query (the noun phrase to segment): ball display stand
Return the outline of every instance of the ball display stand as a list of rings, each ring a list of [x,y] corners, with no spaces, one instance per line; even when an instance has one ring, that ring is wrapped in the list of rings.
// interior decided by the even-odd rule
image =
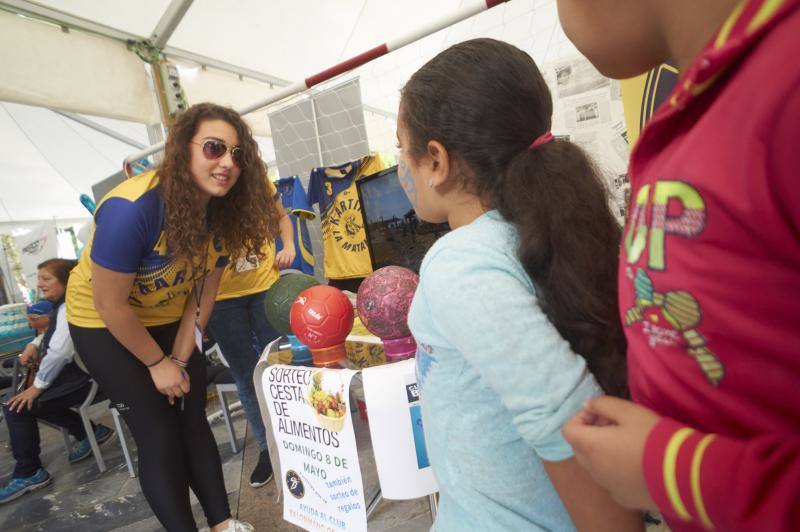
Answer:
[[[278,447],[272,429],[272,425],[268,412],[268,403],[264,393],[263,384],[263,376],[268,367],[277,363],[285,363],[291,360],[291,343],[287,337],[283,336],[270,343],[263,351],[255,368],[253,377],[258,401],[267,436],[268,450],[271,462],[276,465],[275,471],[282,472]],[[366,510],[366,516],[368,521],[384,499],[380,487],[376,493],[368,499],[365,492]],[[438,512],[438,494],[430,494],[428,498],[432,521],[434,521]],[[282,479],[280,474],[275,474],[274,479],[277,490],[276,503],[281,501],[283,492]],[[359,337],[359,341],[363,341],[365,337]]]

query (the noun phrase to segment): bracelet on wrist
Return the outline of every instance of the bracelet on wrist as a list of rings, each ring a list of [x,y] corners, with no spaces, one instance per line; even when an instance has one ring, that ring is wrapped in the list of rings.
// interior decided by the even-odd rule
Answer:
[[[151,368],[154,367],[162,362],[166,357],[166,355],[162,354],[162,357],[156,361],[150,364],[145,364],[147,368]]]
[[[174,363],[182,368],[186,368],[188,366],[188,362],[181,360],[175,356],[171,354],[170,358]]]

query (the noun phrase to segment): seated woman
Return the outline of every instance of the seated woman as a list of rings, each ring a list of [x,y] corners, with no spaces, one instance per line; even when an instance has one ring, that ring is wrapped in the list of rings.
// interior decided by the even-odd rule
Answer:
[[[38,287],[44,297],[54,305],[47,330],[43,336],[38,347],[33,343],[28,345],[20,357],[21,363],[29,368],[30,373],[38,362],[39,368],[32,383],[27,389],[11,398],[3,407],[8,426],[12,450],[16,463],[11,481],[0,489],[0,503],[11,501],[30,491],[43,487],[51,483],[52,477],[42,466],[40,459],[40,440],[37,419],[66,428],[77,441],[68,456],[71,463],[87,458],[91,453],[91,447],[79,414],[69,409],[85,400],[91,386],[89,375],[82,371],[73,360],[75,352],[69,333],[64,302],[68,276],[76,261],[63,259],[49,259],[38,266]],[[93,426],[98,444],[107,441],[114,431],[103,425]]]

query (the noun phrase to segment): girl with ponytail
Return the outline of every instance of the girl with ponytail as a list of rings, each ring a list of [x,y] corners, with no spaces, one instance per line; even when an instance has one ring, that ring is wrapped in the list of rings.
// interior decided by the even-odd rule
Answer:
[[[609,209],[606,189],[589,160],[577,146],[550,134],[552,103],[547,86],[531,57],[505,42],[477,38],[446,49],[415,73],[402,91],[398,125],[401,180],[422,220],[449,223],[452,231],[434,244],[421,264],[421,280],[410,311],[409,326],[418,343],[417,366],[427,447],[441,495],[436,531],[467,530],[641,530],[641,516],[622,509],[580,468],[559,429],[584,403],[602,392],[625,396],[625,342],[617,316],[616,269],[620,229]]]

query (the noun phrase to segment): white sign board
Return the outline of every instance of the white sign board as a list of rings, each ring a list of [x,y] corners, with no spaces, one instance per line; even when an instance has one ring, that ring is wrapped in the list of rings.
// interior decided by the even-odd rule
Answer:
[[[366,405],[373,448],[382,495],[386,499],[404,500],[422,497],[439,491],[429,461],[425,445],[414,360],[412,359],[390,364],[366,368],[362,372]]]
[[[262,384],[280,459],[280,470],[284,502],[284,519],[307,530],[322,531],[367,531],[367,524],[363,487],[349,402],[349,386],[355,370],[322,369],[283,365],[272,365],[264,372]]]
[[[46,260],[58,257],[57,231],[54,222],[42,222],[34,227],[30,232],[14,237],[16,245],[19,250],[21,263],[27,286],[30,289],[37,290],[38,265]]]

